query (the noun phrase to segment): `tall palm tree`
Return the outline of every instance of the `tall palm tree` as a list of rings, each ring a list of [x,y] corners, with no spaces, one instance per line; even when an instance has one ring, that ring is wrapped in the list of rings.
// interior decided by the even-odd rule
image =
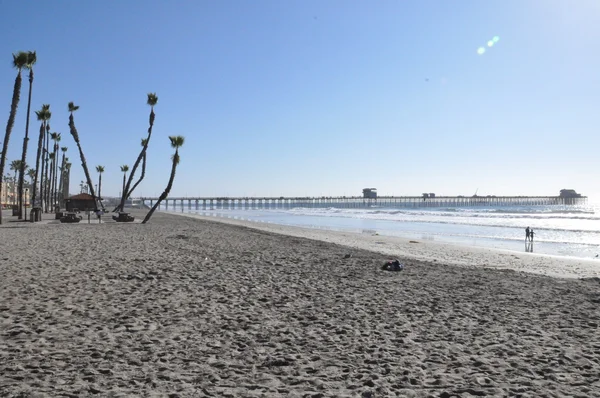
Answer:
[[[53,211],[54,207],[53,208],[54,204],[52,201],[52,182],[54,179],[54,166],[56,154],[54,152],[50,152],[48,155],[48,160],[50,164],[50,174],[47,183],[49,189],[48,204],[50,211]]]
[[[18,178],[17,180],[18,173],[21,168],[21,160],[13,160],[10,165],[10,170],[14,172],[13,183],[13,203],[11,204],[15,205],[17,200],[17,192],[16,187],[17,189],[17,184]]]
[[[25,173],[26,171],[25,166],[29,137],[28,137],[30,114],[31,104],[32,88],[34,77],[33,67],[37,60],[36,52],[29,51],[27,55],[27,62],[24,67],[29,70],[29,90],[27,110],[26,121],[25,136],[23,142],[22,156],[21,159],[22,160],[21,169],[19,173],[18,192],[18,204],[19,208],[18,219],[23,219],[23,188]]]
[[[56,184],[57,174],[58,156],[58,152],[59,144],[61,137],[60,133],[55,132],[50,135],[50,139],[54,140],[53,151],[51,152],[52,160],[50,174],[50,192],[49,201],[52,205],[52,210],[56,204]]]
[[[123,191],[121,201],[118,210],[122,210],[124,206],[125,201],[133,191],[131,187],[135,173],[140,163],[143,159],[147,150],[150,139],[152,134],[152,130],[155,118],[154,107],[157,103],[158,99],[156,93],[147,93],[147,103],[151,108],[149,119],[149,123],[148,134],[145,143],[142,148],[138,156],[130,174],[126,186],[125,190]],[[136,187],[143,178],[142,176]]]
[[[40,177],[40,159],[42,162],[41,168],[42,172],[41,179],[43,182],[43,170],[44,164],[42,154],[45,132],[46,125],[51,116],[51,113],[49,109],[50,106],[47,104],[43,104],[41,109],[35,112],[37,116],[37,120],[41,122],[39,134],[35,168],[35,176],[32,188],[32,195],[31,200],[32,206],[36,206],[35,205],[37,199],[38,189],[38,181]],[[42,197],[41,183],[40,185],[40,197]]]
[[[46,126],[45,145],[45,170],[44,189],[44,196],[46,204],[46,212],[50,212],[50,181],[49,174],[50,158],[49,160],[50,149],[49,145],[50,139],[50,130],[51,128],[48,122]]]
[[[22,69],[26,64],[28,60],[28,54],[25,52],[20,52],[13,55],[13,65],[18,71],[14,84],[11,104],[11,108],[5,134],[2,150],[2,155],[0,158],[0,197],[2,197],[1,193],[2,189],[2,179],[4,175],[7,153],[10,137],[14,123],[20,98],[20,94],[22,81]],[[2,212],[0,209],[0,224],[2,224]]]
[[[132,193],[135,189],[141,182],[143,179],[145,175],[146,165],[146,152],[143,153],[142,164],[142,170],[141,175],[137,182],[134,185],[129,191],[126,197],[130,197]],[[147,139],[142,139],[141,142],[142,147],[147,146]]]
[[[64,180],[63,178],[62,194],[63,198],[67,198],[69,196],[70,178],[70,169],[72,164],[69,162],[67,157],[67,162],[65,163]]]
[[[102,174],[105,170],[105,167],[101,165],[97,165],[99,166],[96,166],[96,172],[97,170],[99,177],[98,175],[99,180],[98,187],[98,199],[101,205],[103,211],[105,210],[102,202],[101,189],[102,178]]]
[[[159,198],[155,204],[148,213],[142,222],[144,224],[147,222],[163,200],[166,199],[171,190],[174,179],[175,178],[176,168],[179,163],[180,159],[178,152],[178,150],[184,143],[184,136],[169,136],[170,141],[173,148],[175,148],[175,152],[172,158],[172,168],[170,178],[166,188]]]
[[[65,164],[67,160],[66,155],[66,151],[69,149],[66,147],[61,147],[62,154],[62,158],[61,163],[59,167],[60,172],[57,193],[57,200],[59,204],[63,203],[62,191],[62,187],[65,168]]]
[[[91,178],[88,170],[87,165],[84,154],[82,150],[77,130],[74,121],[73,113],[80,108],[72,103],[74,102],[69,102],[68,107],[69,113],[70,111],[69,122],[70,132],[74,139],[77,145],[79,152],[83,169],[91,195],[96,199],[93,187]]]
[[[121,192],[124,192],[126,185],[126,176],[129,169],[128,165],[124,165],[120,167],[121,172],[123,172],[124,173],[123,178],[123,191]],[[121,207],[120,210],[123,210],[124,207]]]

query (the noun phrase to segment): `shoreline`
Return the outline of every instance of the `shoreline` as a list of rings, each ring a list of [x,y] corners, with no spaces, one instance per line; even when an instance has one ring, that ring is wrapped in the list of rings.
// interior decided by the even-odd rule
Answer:
[[[535,253],[526,253],[509,250],[463,245],[455,243],[435,242],[419,239],[413,239],[383,235],[371,235],[359,233],[325,229],[310,228],[236,219],[224,217],[206,216],[192,213],[162,212],[168,214],[246,227],[274,233],[339,244],[351,248],[366,250],[375,252],[389,256],[420,261],[437,262],[456,266],[497,269],[505,269],[542,275],[558,278],[589,278],[600,277],[600,260]]]

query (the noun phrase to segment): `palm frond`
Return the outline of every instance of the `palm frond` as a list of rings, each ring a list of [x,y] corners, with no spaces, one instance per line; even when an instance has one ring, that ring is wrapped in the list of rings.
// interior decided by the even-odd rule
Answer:
[[[15,54],[13,52],[13,67],[20,70],[21,69],[27,64],[28,58],[28,53],[26,52],[21,51]]]
[[[31,52],[30,50],[28,53],[27,51],[27,61],[25,65],[25,68],[30,69],[32,69],[33,65],[37,62],[37,56],[35,51]]]
[[[62,152],[66,152],[68,149],[68,147],[61,147],[61,150]]]
[[[79,106],[76,106],[72,101],[68,103],[68,111],[72,113],[79,109]]]
[[[104,166],[99,165],[97,166],[96,167],[96,171],[99,173],[103,173],[105,170]]]
[[[141,146],[143,147],[147,145],[148,141],[148,139],[144,138],[145,139],[141,139]]]
[[[169,136],[170,142],[171,140],[171,145],[173,148],[177,148],[181,147],[184,143],[185,139],[183,136]]]
[[[147,96],[147,105],[154,106],[155,106],[158,100],[156,93],[148,93]]]
[[[122,165],[124,166],[120,166],[121,172],[127,172],[129,169],[128,165]]]

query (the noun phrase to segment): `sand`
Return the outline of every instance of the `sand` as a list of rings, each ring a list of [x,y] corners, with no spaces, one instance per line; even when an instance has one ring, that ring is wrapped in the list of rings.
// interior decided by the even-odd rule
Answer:
[[[471,247],[455,244],[438,242],[419,239],[408,239],[396,237],[379,235],[372,233],[368,234],[304,228],[266,223],[254,222],[241,219],[205,216],[195,214],[177,213],[171,213],[176,215],[249,227],[265,231],[318,240],[381,253],[388,256],[428,262],[438,262],[448,265],[478,268],[510,269],[512,270],[562,278],[583,278],[600,277],[600,259],[589,259],[570,257],[556,256],[479,247]]]
[[[505,255],[472,254],[491,263],[477,265],[469,258],[454,258],[453,252],[425,261],[409,255],[431,245],[407,242],[402,260],[406,267],[402,272],[385,272],[379,268],[389,255],[361,249],[358,241],[347,246],[239,226],[155,212],[150,224],[105,224],[10,223],[0,228],[0,396],[45,397],[67,396],[222,397],[377,397],[562,396],[600,397],[600,278],[566,279],[504,269],[504,264],[491,264]],[[512,263],[527,263],[523,253]]]

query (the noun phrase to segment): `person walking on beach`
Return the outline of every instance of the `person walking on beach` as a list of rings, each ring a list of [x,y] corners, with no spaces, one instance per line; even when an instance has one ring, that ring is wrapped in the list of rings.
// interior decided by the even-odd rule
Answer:
[[[529,233],[530,233],[530,241],[533,242],[534,234],[534,232],[532,228]]]
[[[525,241],[530,240],[530,230],[529,226],[525,229],[526,235],[526,239],[524,240],[527,240]]]

